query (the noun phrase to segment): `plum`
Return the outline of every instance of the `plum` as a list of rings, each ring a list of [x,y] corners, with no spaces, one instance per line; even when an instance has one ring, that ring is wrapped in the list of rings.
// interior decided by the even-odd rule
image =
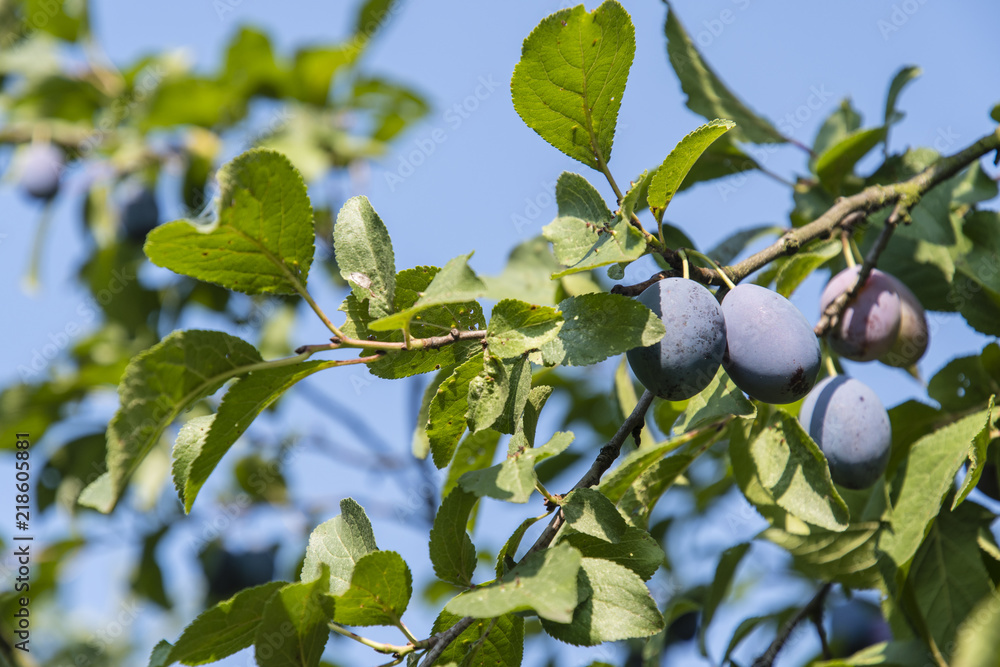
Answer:
[[[803,402],[799,416],[800,422],[826,456],[833,482],[851,489],[869,488],[884,474],[889,457],[891,442],[891,428],[888,414],[874,391],[858,380],[843,376],[827,377],[817,384]]]
[[[858,295],[844,310],[838,326],[831,330],[827,337],[832,349],[842,356],[855,361],[870,361],[889,351],[899,334],[901,322],[901,305],[896,286],[899,282],[874,268]],[[820,301],[821,311],[825,310],[839,295],[851,288],[856,280],[861,267],[857,266],[845,269],[832,278],[822,293]]]
[[[657,344],[628,351],[627,358],[635,376],[651,393],[668,400],[682,400],[694,396],[706,387],[716,375],[725,351],[726,337],[725,321],[718,303],[713,294],[704,286],[691,280],[680,278],[668,278],[654,283],[639,295],[638,300],[663,319],[666,335]]]
[[[726,322],[727,346],[723,361],[723,366],[735,384],[753,398],[767,403],[782,404],[794,402],[805,396],[812,388],[820,368],[821,353],[818,341],[807,319],[792,303],[772,290],[753,284],[744,284],[734,288],[723,298],[722,311]]]
[[[878,360],[887,365],[895,367],[907,368],[913,366],[924,354],[929,343],[929,332],[925,311],[917,297],[900,281],[893,276],[885,274],[897,291],[900,300],[901,312],[901,320],[899,332],[894,342],[888,351],[879,356]]]
[[[35,199],[50,200],[58,193],[60,181],[60,175],[64,165],[64,155],[60,149],[48,143],[30,145],[25,153],[20,166],[19,185],[24,192]]]
[[[159,210],[154,191],[144,184],[134,181],[130,181],[123,186],[121,192],[121,219],[126,235],[129,239],[138,243],[144,242],[146,235],[159,223]]]

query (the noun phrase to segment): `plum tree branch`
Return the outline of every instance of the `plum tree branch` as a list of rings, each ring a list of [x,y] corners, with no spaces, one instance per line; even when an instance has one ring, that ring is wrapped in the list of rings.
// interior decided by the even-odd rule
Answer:
[[[984,155],[1000,149],[1000,127],[957,153],[940,158],[920,173],[905,181],[890,185],[872,185],[853,195],[840,199],[819,217],[803,226],[787,232],[773,244],[740,262],[722,269],[737,283],[752,273],[783,256],[794,254],[811,241],[831,234],[836,228],[856,222],[858,215],[866,215],[894,204],[901,204],[901,211],[905,211],[915,205],[926,192],[954,175]],[[655,281],[675,274],[671,272],[660,272],[648,280],[631,286],[616,285],[611,292],[634,297]],[[708,284],[721,285],[721,281],[715,272],[703,269],[690,272],[692,279]],[[666,261],[679,273],[681,261],[674,251],[664,250],[660,252]]]
[[[808,618],[816,618],[822,609],[825,598],[832,587],[832,583],[826,583],[807,604],[786,623],[764,653],[755,660],[752,667],[770,667],[794,630],[802,621]]]
[[[573,490],[597,484],[619,454],[622,446],[629,435],[637,436],[643,425],[645,416],[655,396],[647,390],[641,396],[632,412],[625,420],[611,439],[601,450],[591,467],[574,486]],[[477,619],[470,617],[464,617],[449,629],[431,637],[425,643],[431,647],[424,655],[420,663],[421,667],[430,667],[445,648]],[[522,561],[532,554],[549,546],[565,521],[561,508],[555,514],[549,524],[535,542],[522,557]]]

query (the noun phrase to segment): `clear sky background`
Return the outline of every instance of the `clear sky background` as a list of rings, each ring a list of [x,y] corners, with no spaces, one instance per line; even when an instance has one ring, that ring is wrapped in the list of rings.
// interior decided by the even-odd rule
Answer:
[[[482,274],[499,273],[512,246],[536,235],[556,214],[552,188],[562,170],[581,172],[612,201],[613,195],[601,176],[553,149],[520,121],[510,101],[509,82],[523,39],[543,17],[568,3],[518,2],[502,5],[454,1],[410,2],[381,35],[368,57],[370,70],[419,88],[435,106],[428,119],[405,135],[394,153],[344,182],[315,184],[310,193],[319,201],[340,202],[347,195],[366,194],[391,231],[398,269],[426,263],[440,266],[454,256],[477,250],[471,265]],[[881,124],[888,81],[902,65],[920,65],[924,75],[906,89],[899,104],[907,118],[891,130],[891,148],[927,144],[951,153],[993,129],[988,110],[1000,100],[999,42],[1000,4],[984,0],[961,3],[941,1],[804,3],[743,0],[679,1],[673,7],[713,68],[752,108],[774,121],[798,114],[792,137],[810,145],[821,122],[848,96],[869,126]],[[355,2],[232,0],[176,0],[167,4],[95,0],[94,27],[111,60],[121,64],[153,50],[183,49],[200,68],[214,68],[223,46],[242,23],[263,26],[284,54],[305,43],[329,43],[347,35]],[[78,196],[62,197],[45,253],[42,290],[31,296],[18,289],[26,267],[37,211],[8,186],[0,191],[0,276],[5,327],[0,354],[0,379],[8,383],[49,337],[72,323],[83,293],[72,283],[83,251]],[[665,5],[653,0],[623,2],[636,24],[637,52],[622,106],[610,167],[621,184],[659,163],[681,137],[704,121],[687,110],[676,78],[667,62],[663,32]],[[787,225],[792,198],[787,188],[757,173],[727,181],[696,186],[673,201],[667,216],[705,250],[738,228],[765,223]],[[412,426],[411,398],[415,382],[367,381],[364,372],[338,368],[308,382],[337,399],[397,452],[408,451]],[[75,560],[65,571],[71,588],[65,604],[80,611],[66,621],[86,634],[119,613],[113,596],[93,594],[96,573],[108,573],[116,592],[126,585],[113,569],[133,555],[120,535],[134,529],[118,516],[85,522],[106,537],[105,547]],[[660,591],[709,579],[721,549],[753,536],[761,526],[739,498],[719,509],[718,521],[685,527],[681,544],[667,545],[677,569],[677,582],[658,584]],[[294,460],[293,492],[334,514],[337,499],[350,495],[396,509],[409,498],[384,475],[346,474],[321,456],[307,452]],[[987,339],[972,332],[960,317],[934,315],[933,339],[919,368],[926,379],[953,357],[980,351]],[[414,568],[417,583],[428,578],[423,524],[411,530],[393,519],[391,509],[373,519],[381,548],[400,550]],[[888,408],[910,398],[927,398],[923,386],[904,372],[877,364],[848,364],[848,372],[874,387]],[[808,589],[793,584],[767,594],[768,577],[784,563],[775,552],[756,547],[741,576],[764,576],[752,602],[767,608],[809,597]],[[280,529],[297,536],[281,554],[285,565],[295,558],[299,539],[313,527],[296,516],[262,516],[231,533],[233,541],[251,546]],[[171,562],[192,551],[193,538],[167,544],[160,557],[177,592],[200,584],[196,576]],[[179,621],[144,610],[135,628],[147,651],[160,637],[176,638]],[[523,516],[487,508],[480,546],[497,546]],[[766,157],[766,168],[789,179],[806,172],[804,153],[784,146]],[[328,419],[294,395],[283,409],[303,431],[331,428]],[[826,277],[808,279],[792,299],[810,321],[819,319],[818,296]],[[716,658],[741,616],[730,611],[718,617],[712,636]],[[303,316],[294,343],[317,343],[324,339],[322,324]],[[328,312],[335,311],[343,294],[320,285],[316,297]],[[791,665],[816,648],[807,640],[793,646],[778,664]],[[594,652],[565,651],[561,665],[587,665]],[[362,450],[367,446],[347,429],[334,426],[332,435]],[[367,650],[350,653],[346,664],[377,664],[377,658]],[[413,631],[426,634],[432,619],[417,605]],[[188,519],[193,536],[218,514],[197,514]],[[643,261],[627,277],[642,279],[653,269]],[[677,655],[678,664],[705,664],[688,651]],[[610,380],[613,367],[606,364],[586,372]],[[264,424],[261,437],[286,435],[273,424]],[[769,640],[763,634],[750,643],[749,657]],[[181,618],[191,620],[195,609],[179,600]],[[53,536],[68,526],[63,518],[50,526]],[[82,192],[82,178],[70,176],[70,187]],[[227,483],[221,470],[213,480],[220,489]],[[681,514],[686,508],[675,503],[665,511]],[[249,664],[244,654],[226,664]],[[178,208],[164,199],[167,213]]]

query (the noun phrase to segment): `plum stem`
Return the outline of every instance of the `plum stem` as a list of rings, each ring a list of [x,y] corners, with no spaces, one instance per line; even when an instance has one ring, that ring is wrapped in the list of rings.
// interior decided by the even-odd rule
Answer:
[[[677,254],[681,257],[682,265],[682,278],[686,280],[689,279],[689,264],[686,251],[682,248],[677,250]]]
[[[687,249],[686,252],[701,259],[710,265],[718,275],[721,280],[730,290],[735,289],[736,285],[734,283],[726,273],[716,262],[706,255],[697,251],[691,249]]]

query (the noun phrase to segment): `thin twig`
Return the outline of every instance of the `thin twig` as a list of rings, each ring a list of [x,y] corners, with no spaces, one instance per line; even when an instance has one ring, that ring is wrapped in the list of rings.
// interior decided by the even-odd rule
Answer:
[[[420,667],[430,667],[449,645],[471,625],[476,619],[469,617],[464,617],[451,627],[444,631],[428,639],[427,644],[431,647],[424,655],[420,663]]]
[[[754,661],[753,667],[770,667],[794,630],[802,621],[821,611],[826,596],[832,587],[832,583],[826,583],[806,605],[782,627],[778,634],[764,653]]]

